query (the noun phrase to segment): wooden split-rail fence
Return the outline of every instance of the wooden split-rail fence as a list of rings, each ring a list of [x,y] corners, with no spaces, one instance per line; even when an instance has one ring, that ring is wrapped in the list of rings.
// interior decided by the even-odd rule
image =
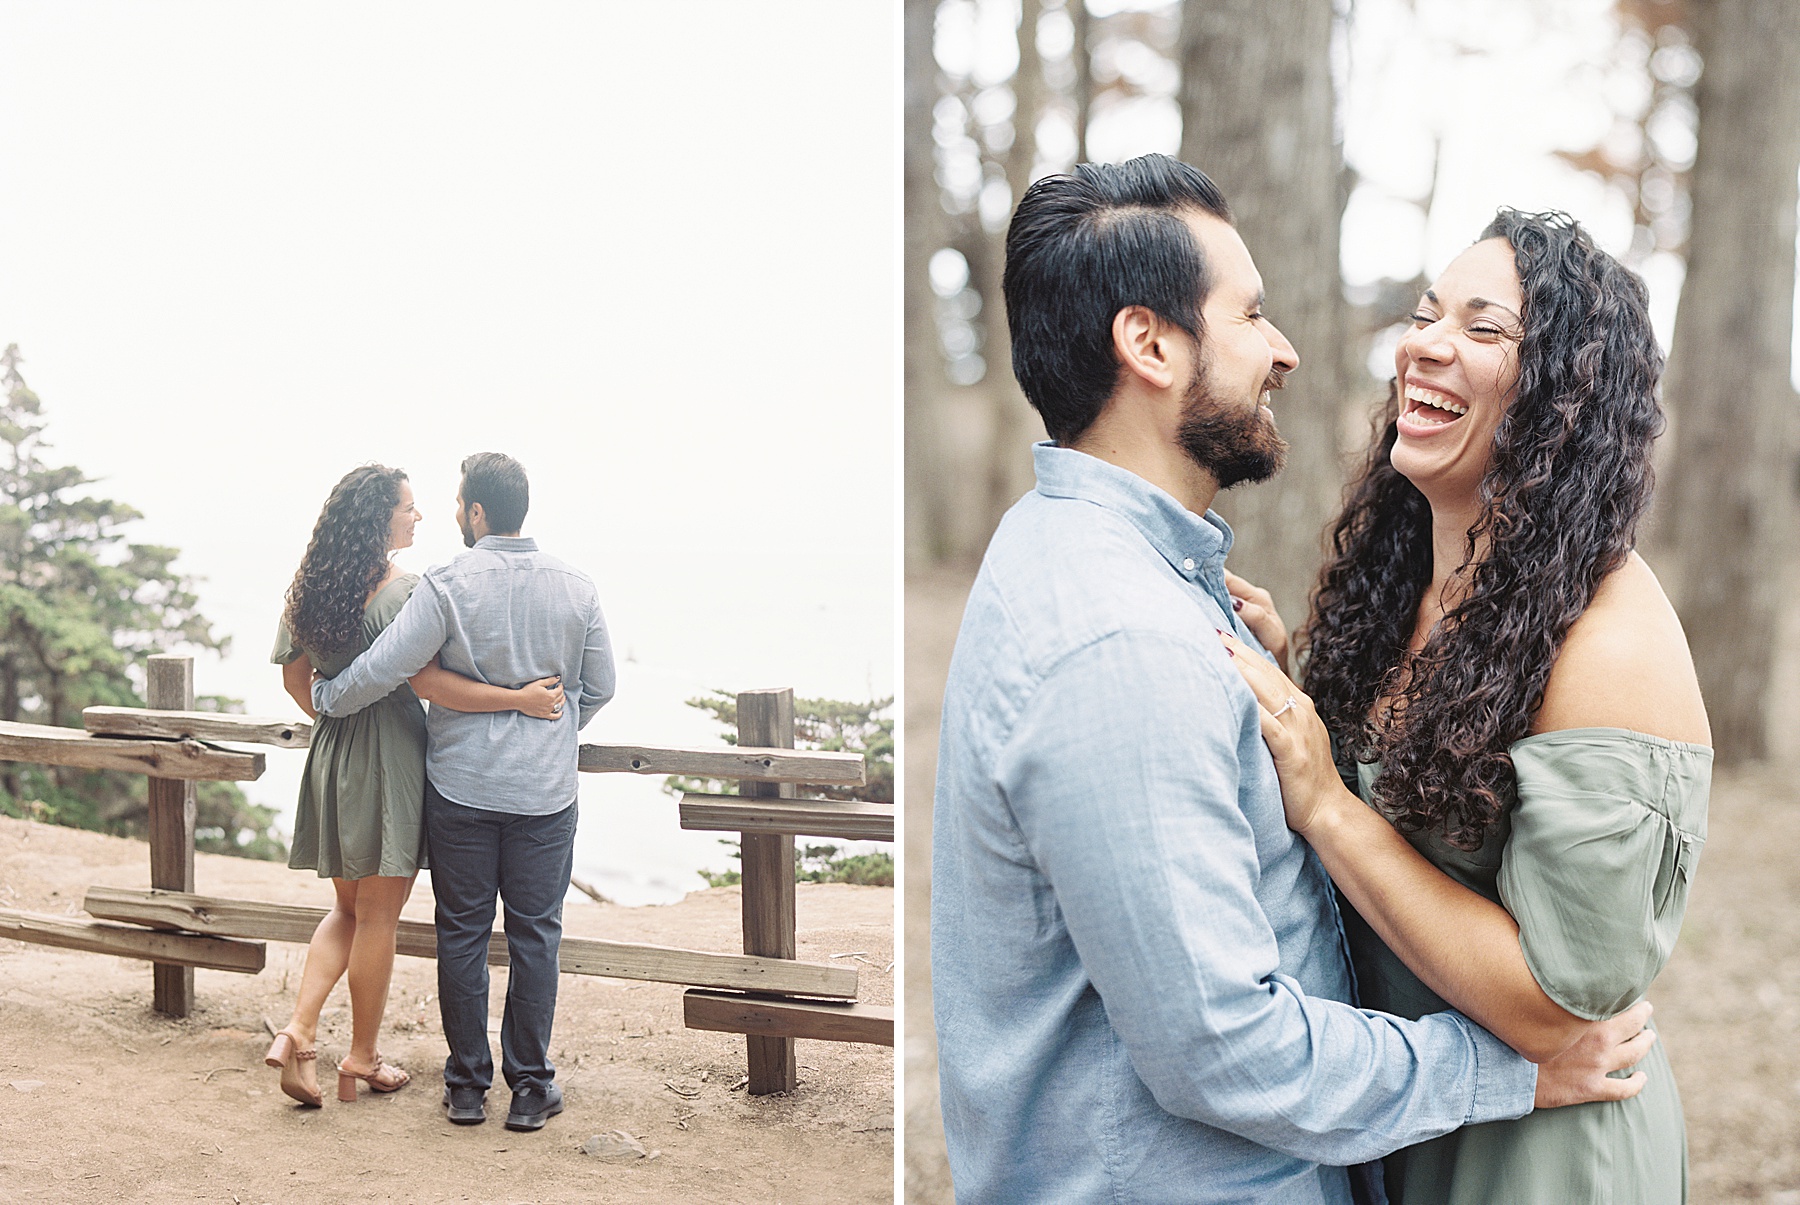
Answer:
[[[895,812],[890,804],[799,798],[799,784],[854,788],[866,780],[861,755],[795,750],[791,689],[746,691],[737,696],[739,744],[722,749],[581,745],[580,771],[737,780],[740,795],[683,795],[678,804],[682,828],[741,833],[743,952],[721,953],[564,936],[560,956],[562,972],[685,985],[685,1025],[746,1035],[750,1093],[789,1091],[797,1085],[795,1038],[894,1045],[892,1007],[857,1003],[858,975],[854,966],[796,960],[795,835],[893,841]],[[195,780],[254,781],[263,773],[266,755],[216,745],[220,741],[294,749],[308,746],[312,727],[305,722],[194,711],[193,662],[188,656],[154,655],[147,660],[147,709],[94,707],[84,710],[84,730],[0,722],[0,760],[143,773],[149,777],[150,891],[90,886],[83,905],[92,920],[0,909],[0,937],[149,960],[153,965],[153,1007],[173,1017],[187,1016],[194,1001],[194,967],[258,974],[268,940],[307,943],[326,910],[194,894]],[[402,920],[396,943],[400,955],[435,957],[435,932],[431,924]],[[490,940],[488,963],[507,965],[506,936],[497,929]]]

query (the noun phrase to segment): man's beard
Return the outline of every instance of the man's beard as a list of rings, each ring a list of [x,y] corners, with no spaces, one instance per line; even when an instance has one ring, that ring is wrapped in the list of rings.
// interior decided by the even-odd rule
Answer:
[[[473,548],[477,542],[476,537],[468,520],[466,514],[458,512],[457,521],[466,547]]]
[[[1212,475],[1222,491],[1241,483],[1265,481],[1283,467],[1288,446],[1258,403],[1245,410],[1241,401],[1220,399],[1212,388],[1205,363],[1198,366],[1185,396],[1177,440],[1192,460]],[[1266,390],[1282,389],[1286,373],[1273,368],[1262,386]]]

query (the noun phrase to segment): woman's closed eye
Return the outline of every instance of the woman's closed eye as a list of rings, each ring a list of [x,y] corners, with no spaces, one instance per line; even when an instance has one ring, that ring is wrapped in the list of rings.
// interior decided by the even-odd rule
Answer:
[[[1472,335],[1488,338],[1516,337],[1512,332],[1489,321],[1482,320],[1465,327],[1465,332]],[[1424,311],[1415,311],[1407,316],[1413,323],[1422,327],[1430,326],[1440,321],[1440,317]]]

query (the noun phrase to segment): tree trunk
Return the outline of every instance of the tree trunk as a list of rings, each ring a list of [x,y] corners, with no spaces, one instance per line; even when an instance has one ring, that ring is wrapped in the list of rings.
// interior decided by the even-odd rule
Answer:
[[[993,451],[990,456],[982,544],[1011,506],[1035,481],[1029,444],[1044,437],[1042,426],[1011,372],[1010,342],[1002,286],[1006,224],[987,235],[987,246],[978,280],[985,331],[984,354],[989,368],[983,382],[992,408]],[[1019,63],[1011,85],[1015,100],[1012,144],[1005,157],[1004,168],[1014,209],[1031,183],[1036,157],[1036,128],[1045,92],[1041,59],[1036,44],[1042,0],[1021,0],[1021,17],[1017,34]]]
[[[936,299],[929,282],[929,258],[943,243],[945,221],[935,176],[932,108],[939,94],[933,45],[937,0],[906,0],[904,15],[903,186],[904,190],[903,283],[904,309],[904,498],[905,558],[909,571],[934,563],[944,556],[943,535],[949,528],[947,485],[940,470],[938,413],[950,388],[937,331]]]
[[[1219,507],[1238,535],[1230,560],[1233,570],[1269,589],[1290,628],[1304,623],[1307,598],[1321,562],[1323,528],[1340,507],[1345,474],[1338,441],[1343,407],[1354,399],[1357,363],[1349,341],[1339,262],[1339,233],[1343,209],[1341,148],[1337,141],[1330,57],[1334,6],[1313,0],[1184,0],[1179,47],[1183,128],[1180,158],[1210,175],[1223,191],[1264,280],[1268,315],[1296,347],[1302,365],[1272,402],[1279,428],[1291,447],[1286,469],[1273,480],[1221,498]]]
[[[1678,606],[1691,645],[1721,765],[1762,757],[1768,749],[1766,725],[1776,633],[1785,598],[1783,576],[1794,552],[1795,400],[1791,379],[1797,188],[1800,144],[1800,7],[1789,0],[1694,4],[1696,43],[1705,67],[1696,89],[1699,146],[1692,176],[1693,213],[1687,263],[1665,392],[1674,413],[1674,453],[1659,517],[1675,563]]]
[[[1087,134],[1093,96],[1092,59],[1089,45],[1091,20],[1085,0],[1068,0],[1074,35],[1071,55],[1074,68],[1073,103],[1077,162],[1088,162]]]

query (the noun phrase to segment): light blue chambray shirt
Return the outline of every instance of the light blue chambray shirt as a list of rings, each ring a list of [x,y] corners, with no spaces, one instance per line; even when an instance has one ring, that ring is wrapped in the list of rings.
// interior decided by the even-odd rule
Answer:
[[[427,778],[447,800],[471,807],[514,814],[543,815],[561,811],[577,798],[578,732],[613,695],[615,682],[612,650],[594,586],[587,576],[539,550],[533,538],[486,535],[447,565],[428,569],[396,617],[365,653],[334,678],[313,683],[314,707],[334,717],[353,713],[384,697],[437,656],[444,668],[476,680],[513,688],[550,675],[562,675],[567,704],[561,719],[545,721],[514,711],[466,714],[434,703],[428,710]]]
[[[933,827],[932,971],[946,1137],[959,1202],[1349,1204],[1351,1166],[1471,1123],[1520,1116],[1531,1109],[1537,1069],[1456,1012],[1411,1022],[1358,1009],[1330,883],[1314,853],[1285,826],[1275,769],[1260,736],[1256,703],[1215,636],[1221,626],[1254,643],[1231,609],[1222,571],[1232,534],[1217,516],[1198,517],[1134,473],[1047,442],[1035,448],[1038,487],[1010,510],[990,544],[968,602],[945,693]]]

